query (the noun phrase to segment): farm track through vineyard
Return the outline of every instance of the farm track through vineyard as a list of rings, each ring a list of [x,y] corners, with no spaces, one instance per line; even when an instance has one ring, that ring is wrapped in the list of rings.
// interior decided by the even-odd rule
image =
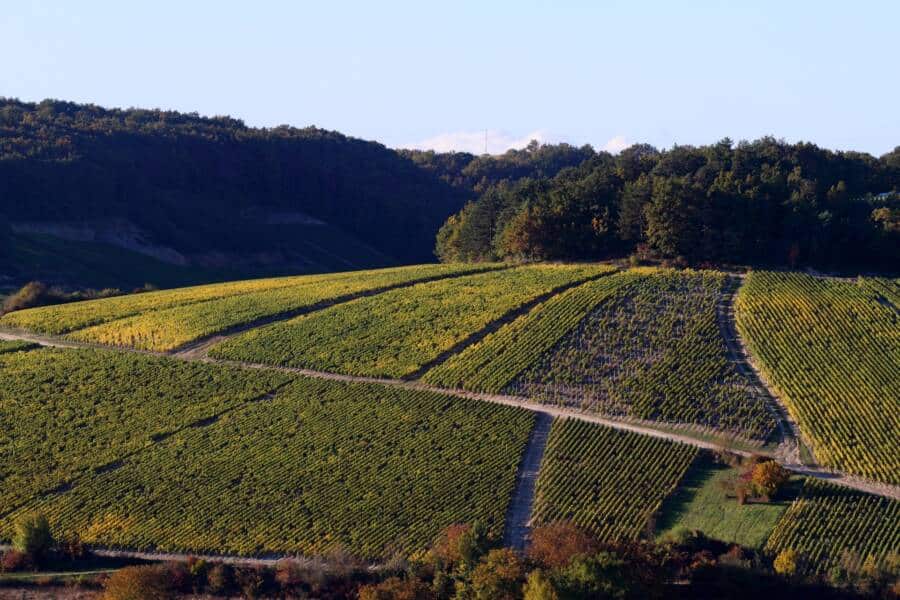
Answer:
[[[556,407],[532,401],[524,397],[474,392],[458,389],[447,389],[415,381],[351,375],[289,367],[276,367],[270,365],[187,355],[176,355],[143,351],[127,348],[110,349],[109,347],[8,330],[0,330],[0,339],[26,341],[44,346],[66,348],[100,348],[113,352],[127,352],[160,356],[167,356],[181,360],[262,370],[271,370],[319,379],[347,382],[374,383],[422,391],[431,391],[481,401],[522,408],[537,413],[564,419],[573,419],[607,426],[613,428],[686,444],[713,451],[721,450],[728,446],[723,443],[657,429],[651,425],[607,418],[573,409]],[[796,473],[872,494],[900,500],[900,487],[872,481],[837,471],[794,464],[783,465]],[[730,452],[743,456],[754,454],[768,455],[763,451],[752,452],[728,447]],[[779,461],[780,457],[768,454]]]
[[[734,298],[740,285],[740,278],[729,276],[727,286],[722,294],[716,310],[718,326],[731,360],[741,375],[754,384],[755,392],[761,396],[778,424],[779,442],[776,456],[779,461],[787,465],[803,466],[799,445],[801,441],[799,426],[791,418],[785,406],[779,402],[777,395],[752,361],[749,352],[737,330],[734,309]]]

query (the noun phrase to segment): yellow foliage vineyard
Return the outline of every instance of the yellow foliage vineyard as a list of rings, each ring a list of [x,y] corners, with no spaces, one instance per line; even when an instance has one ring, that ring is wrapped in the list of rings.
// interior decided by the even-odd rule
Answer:
[[[735,304],[738,328],[767,379],[773,384],[814,449],[816,459],[824,465],[891,484],[900,484],[900,308],[895,303],[899,287],[889,280],[861,280],[857,282],[818,279],[807,275],[791,273],[752,272],[739,292]]]

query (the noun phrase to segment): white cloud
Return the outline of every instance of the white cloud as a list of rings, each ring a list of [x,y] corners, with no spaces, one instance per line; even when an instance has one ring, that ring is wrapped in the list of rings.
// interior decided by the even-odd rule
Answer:
[[[501,130],[488,130],[486,131],[466,131],[445,133],[405,146],[410,148],[443,152],[457,151],[478,154],[484,153],[486,146],[488,154],[500,154],[510,149],[522,149],[532,140],[536,140],[541,143],[550,143],[557,140],[551,140],[546,131],[542,130],[536,130],[523,136],[517,137]]]
[[[632,145],[630,144],[623,135],[617,135],[606,142],[602,149],[613,154],[617,154]]]

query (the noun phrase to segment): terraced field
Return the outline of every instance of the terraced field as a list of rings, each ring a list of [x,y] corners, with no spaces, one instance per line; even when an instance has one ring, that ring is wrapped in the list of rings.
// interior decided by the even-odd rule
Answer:
[[[609,541],[636,539],[647,529],[648,523],[663,501],[675,488],[697,455],[697,449],[690,446],[617,430],[572,419],[562,420],[558,419],[553,422],[538,480],[533,517],[538,524],[563,520],[568,521],[593,532],[601,539]]]
[[[518,463],[535,417],[527,411],[426,392],[413,392],[380,385],[340,383],[300,378],[272,399],[245,405],[210,424],[185,429],[124,461],[116,468],[91,473],[66,492],[34,502],[22,510],[39,510],[48,515],[56,532],[78,532],[84,541],[108,546],[197,552],[210,551],[251,555],[270,552],[320,554],[337,544],[361,556],[378,557],[389,547],[412,552],[424,549],[447,524],[480,520],[498,537],[503,532],[504,516],[515,481]],[[7,520],[0,527],[1,537],[10,536]]]
[[[736,313],[739,330],[766,377],[776,389],[813,449],[816,458],[821,464],[890,484],[900,484],[900,315],[894,301],[900,288],[893,281],[864,279],[857,283],[819,279],[803,274],[752,272],[736,298]]]
[[[210,356],[246,362],[313,369],[355,375],[405,377],[414,374],[506,314],[559,288],[610,272],[611,267],[584,265],[535,265],[421,284],[345,303],[287,321],[256,329],[235,337],[213,348]]]
[[[0,432],[0,510],[4,513],[36,497],[152,444],[154,440],[194,423],[221,413],[268,392],[287,382],[289,377],[277,372],[249,371],[101,350],[72,350],[41,349],[0,354]]]
[[[311,307],[330,300],[417,281],[494,269],[500,265],[422,265],[378,270],[244,281],[152,292],[13,312],[0,319],[0,325],[54,335],[65,334],[73,340],[159,351],[168,351],[196,339],[226,330],[233,326],[270,316]]]
[[[548,301],[425,375],[425,380],[436,385],[523,396],[549,404],[569,407],[610,416],[661,422],[665,425],[686,426],[735,435],[758,442],[766,441],[777,426],[762,398],[731,362],[717,323],[716,307],[726,281],[724,274],[708,271],[688,272],[653,269],[637,269],[575,288]]]
[[[900,557],[900,502],[836,486],[814,479],[807,479],[801,495],[785,513],[766,544],[766,550],[774,556],[783,549],[791,549],[800,553],[806,571],[826,575],[833,567],[841,566],[857,569],[867,561],[881,566]]]

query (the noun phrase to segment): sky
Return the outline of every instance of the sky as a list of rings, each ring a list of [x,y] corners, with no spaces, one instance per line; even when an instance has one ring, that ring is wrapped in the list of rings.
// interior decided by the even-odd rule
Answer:
[[[790,141],[810,141],[826,148],[865,151],[879,156],[900,145],[900,5],[896,0],[658,1],[426,1],[404,2],[282,1],[22,1],[4,3],[0,17],[0,95],[30,101],[52,98],[116,107],[158,108],[238,117],[251,126],[314,125],[391,146],[472,151],[497,153],[532,140],[584,144],[615,152],[638,141],[662,148],[678,144],[709,144],[728,136],[736,141],[770,135]]]

